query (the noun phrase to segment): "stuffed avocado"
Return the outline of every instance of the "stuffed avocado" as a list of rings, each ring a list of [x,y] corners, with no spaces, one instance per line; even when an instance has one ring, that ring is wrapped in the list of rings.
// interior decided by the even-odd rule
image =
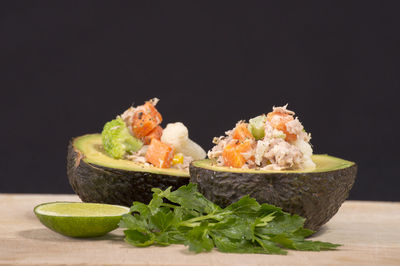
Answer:
[[[205,195],[208,199],[223,207],[228,205],[246,195],[250,195],[262,203],[268,203],[281,207],[286,211],[306,218],[305,226],[310,229],[316,230],[333,216],[347,197],[356,177],[357,167],[355,163],[327,155],[313,155],[310,143],[311,135],[305,131],[298,118],[294,118],[294,113],[284,106],[275,108],[270,113],[250,119],[249,123],[242,121],[238,122],[233,130],[227,131],[225,136],[214,139],[215,146],[208,153],[208,159],[194,161],[190,166],[191,182],[198,184],[199,191]]]
[[[189,138],[187,128],[180,122],[168,124],[165,128],[161,128],[162,116],[155,107],[159,99],[153,99],[138,107],[131,107],[115,119],[106,123],[101,134],[91,134],[78,137],[71,141],[68,149],[67,166],[67,173],[71,186],[84,202],[97,202],[130,206],[133,201],[150,202],[152,195],[151,188],[156,187],[164,189],[171,186],[175,189],[189,182],[189,165],[192,160],[205,158],[206,154],[204,150]]]
[[[145,165],[152,165],[159,168],[174,168],[187,170],[191,161],[204,158],[206,155],[205,151],[197,144],[189,139],[188,130],[182,123],[178,122],[168,124],[164,129],[161,127],[162,117],[155,107],[159,100],[155,98],[138,107],[131,107],[115,119],[106,123],[102,132],[102,142],[105,152],[111,157],[118,159],[123,159]]]

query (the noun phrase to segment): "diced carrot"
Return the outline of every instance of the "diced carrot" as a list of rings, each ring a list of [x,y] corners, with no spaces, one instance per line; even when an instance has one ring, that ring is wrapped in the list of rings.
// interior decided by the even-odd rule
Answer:
[[[240,153],[244,153],[249,152],[252,148],[252,146],[253,142],[249,140],[246,140],[246,141],[238,143],[236,147],[236,148]]]
[[[158,126],[155,128],[147,135],[142,139],[144,144],[146,145],[150,144],[152,139],[154,138],[158,140],[160,140],[162,135],[163,130],[161,126]]]
[[[278,112],[271,112],[267,114],[267,119],[275,129],[282,131],[286,136],[285,140],[288,141],[294,141],[298,138],[297,137],[296,135],[288,132],[286,127],[286,123],[291,121],[294,120],[293,116],[291,115]]]
[[[141,138],[145,137],[147,135],[159,125],[162,121],[162,117],[155,107],[151,102],[147,102],[143,105],[138,107],[134,115],[132,122],[132,129],[133,133],[136,137]]]
[[[241,168],[245,163],[245,160],[243,156],[236,148],[236,144],[232,143],[228,143],[225,147],[222,154],[224,160],[224,164],[225,166],[229,166],[237,168]]]
[[[247,140],[239,144],[237,148],[239,152],[243,155],[245,153],[247,153],[251,151],[254,147],[255,141],[251,140]],[[255,159],[254,155],[253,155],[249,158],[245,156],[245,159],[254,161]]]
[[[169,145],[158,140],[154,138],[153,138],[146,152],[145,159],[149,162],[155,166],[161,168],[169,168],[171,165],[174,155],[174,148]]]
[[[246,160],[243,155],[243,153],[249,152],[251,150],[252,146],[252,141],[247,141],[241,142],[238,140],[233,140],[225,146],[225,147],[222,154],[224,161],[225,166],[229,166],[237,168],[240,168],[245,164]]]
[[[239,123],[234,130],[232,137],[235,139],[243,141],[247,139],[254,139],[253,135],[251,133],[248,128],[248,124],[246,123]]]

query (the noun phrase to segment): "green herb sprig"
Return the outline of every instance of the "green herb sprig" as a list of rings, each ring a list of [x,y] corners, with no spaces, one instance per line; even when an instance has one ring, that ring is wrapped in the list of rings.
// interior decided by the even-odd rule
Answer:
[[[211,251],[215,246],[220,252],[238,253],[288,254],[285,249],[316,251],[334,249],[341,245],[325,242],[304,240],[315,231],[303,228],[305,219],[297,215],[291,215],[272,205],[266,204],[260,204],[253,198],[246,196],[225,208],[220,207],[205,198],[202,194],[198,192],[195,184],[191,183],[174,191],[170,187],[164,191],[153,187],[153,198],[148,205],[136,201],[131,208],[132,214],[125,214],[118,225],[124,229],[126,242],[135,246],[142,247],[153,245],[166,246],[172,244],[182,244],[189,246],[189,250],[197,253]]]

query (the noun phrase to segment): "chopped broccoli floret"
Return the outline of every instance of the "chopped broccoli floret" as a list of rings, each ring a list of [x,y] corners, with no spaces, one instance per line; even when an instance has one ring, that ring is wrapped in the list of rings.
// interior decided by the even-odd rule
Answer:
[[[108,122],[105,125],[102,132],[102,140],[104,149],[108,154],[114,158],[119,159],[123,157],[126,152],[131,153],[139,150],[143,145],[142,141],[138,139],[131,135],[124,121],[119,117],[118,118]]]

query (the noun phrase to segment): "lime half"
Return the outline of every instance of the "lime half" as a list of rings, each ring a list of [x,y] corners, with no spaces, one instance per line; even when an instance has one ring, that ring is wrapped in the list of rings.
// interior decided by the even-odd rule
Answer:
[[[129,212],[129,208],[123,206],[94,203],[68,202],[51,202],[38,205],[34,209],[35,214],[43,225],[54,231],[66,236],[75,237],[92,237],[101,236],[117,228],[120,220],[123,215]]]

